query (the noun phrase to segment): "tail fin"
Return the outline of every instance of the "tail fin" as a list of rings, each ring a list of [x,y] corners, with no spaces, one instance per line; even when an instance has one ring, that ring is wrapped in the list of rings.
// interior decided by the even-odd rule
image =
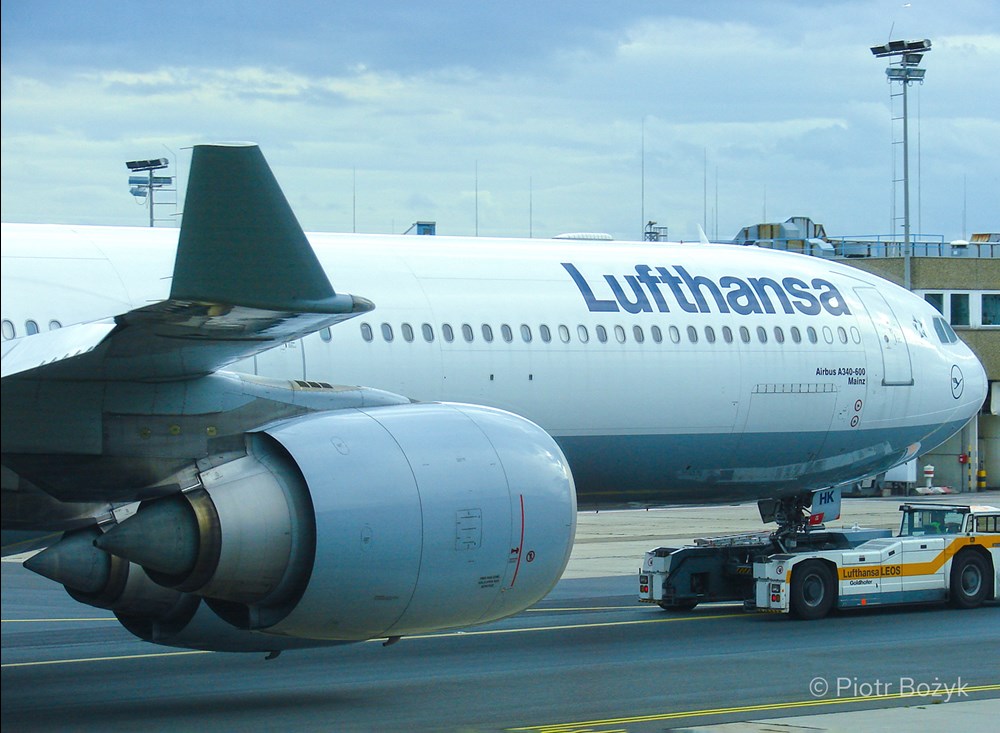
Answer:
[[[258,146],[251,144],[196,145],[193,154],[171,290],[171,299],[214,302],[287,312],[340,313],[352,312],[353,298],[335,292]]]

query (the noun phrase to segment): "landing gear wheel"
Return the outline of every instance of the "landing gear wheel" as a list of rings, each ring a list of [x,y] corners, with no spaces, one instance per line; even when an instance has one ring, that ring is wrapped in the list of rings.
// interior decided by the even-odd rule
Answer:
[[[987,562],[978,553],[971,551],[966,551],[959,554],[953,561],[950,582],[950,600],[953,605],[960,608],[973,608],[979,606],[986,596],[986,584],[985,580],[988,574]]]
[[[790,592],[790,608],[792,615],[800,619],[807,620],[819,619],[827,615],[834,605],[836,593],[836,586],[833,572],[827,564],[819,560],[808,560],[797,566],[793,571]]]

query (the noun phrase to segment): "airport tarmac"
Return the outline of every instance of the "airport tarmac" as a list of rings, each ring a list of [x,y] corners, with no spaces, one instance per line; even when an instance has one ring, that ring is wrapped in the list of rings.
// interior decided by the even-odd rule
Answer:
[[[11,731],[249,730],[400,731],[536,731],[540,733],[644,733],[662,730],[775,731],[992,730],[1000,711],[1000,605],[960,612],[941,605],[836,614],[819,622],[796,622],[784,617],[744,613],[738,604],[705,604],[690,612],[672,614],[636,602],[634,577],[646,549],[700,536],[759,530],[755,504],[580,513],[577,543],[565,577],[545,600],[522,614],[490,626],[409,638],[386,649],[379,642],[285,653],[270,662],[257,655],[216,654],[168,649],[135,640],[107,612],[76,604],[59,587],[5,560],[2,578],[2,720]],[[845,499],[843,523],[896,527],[899,498]],[[1000,493],[936,497],[932,501],[1000,504]]]

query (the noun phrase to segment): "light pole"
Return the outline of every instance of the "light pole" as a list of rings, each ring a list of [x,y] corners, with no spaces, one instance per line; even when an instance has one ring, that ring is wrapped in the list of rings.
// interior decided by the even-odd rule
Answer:
[[[169,164],[168,158],[158,158],[146,160],[127,161],[126,165],[130,173],[139,173],[146,172],[148,176],[129,176],[130,191],[134,197],[143,197],[148,195],[149,215],[149,226],[154,227],[154,188],[172,185],[173,177],[154,176],[153,171],[167,168]]]
[[[902,87],[903,115],[903,156],[904,244],[903,250],[904,262],[904,285],[907,290],[911,289],[911,254],[909,196],[908,131],[907,89],[910,83],[917,81],[922,84],[926,70],[918,67],[923,55],[931,50],[931,41],[927,39],[915,41],[891,41],[884,45],[871,47],[871,51],[876,58],[887,58],[900,57],[895,61],[891,61],[885,72],[889,83],[900,82]]]

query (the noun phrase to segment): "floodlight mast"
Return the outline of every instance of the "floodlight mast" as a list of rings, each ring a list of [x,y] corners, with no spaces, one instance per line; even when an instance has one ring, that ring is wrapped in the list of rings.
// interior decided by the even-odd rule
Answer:
[[[148,182],[144,182],[131,190],[134,196],[136,191],[145,188],[148,193],[149,219],[149,226],[154,228],[154,188],[158,185],[162,185],[155,180],[153,171],[167,168],[169,164],[169,160],[164,158],[142,160],[127,161],[126,165],[129,171],[133,173],[148,172]],[[132,185],[131,179],[129,184]]]
[[[931,51],[931,41],[927,39],[915,41],[891,41],[884,45],[870,47],[871,51],[876,58],[887,58],[900,57],[897,63],[890,60],[890,66],[885,70],[889,83],[897,81],[901,83],[903,106],[903,155],[904,219],[904,285],[907,290],[911,289],[911,246],[909,200],[908,126],[908,113],[907,90],[909,84],[915,81],[923,83],[925,70],[918,67],[923,55]]]

